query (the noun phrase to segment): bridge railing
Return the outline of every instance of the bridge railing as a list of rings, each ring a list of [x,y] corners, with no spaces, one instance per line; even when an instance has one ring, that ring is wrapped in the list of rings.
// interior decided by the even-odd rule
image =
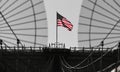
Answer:
[[[72,52],[76,51],[80,52],[78,51],[82,52],[91,51],[107,51],[109,50],[114,51],[110,48],[102,48],[98,47],[94,48],[84,47],[70,47],[70,49]]]
[[[7,46],[2,46],[1,48],[0,46],[0,50],[5,51],[24,51],[29,52],[34,51],[39,52],[43,52],[43,49],[46,47],[34,47],[30,46],[30,47],[23,46],[19,47],[13,46],[5,47]]]
[[[0,50],[14,51],[29,51],[27,52],[31,51],[44,52],[42,51],[46,48],[51,48],[49,49],[55,48],[57,47],[52,47],[50,46],[46,47],[40,46],[41,47],[36,47],[28,46],[30,47],[22,46],[19,47],[15,46],[8,46],[10,47],[4,46],[0,46]],[[71,52],[81,52],[92,51],[90,50],[95,51],[102,51],[102,48],[94,48],[94,49],[87,47],[72,47],[68,48],[62,47],[58,47],[58,49],[70,49]],[[107,51],[111,49],[111,48],[103,48],[103,51]],[[112,51],[113,50],[111,50],[111,51]]]
[[[49,49],[54,48],[55,48],[58,49],[56,48],[61,49],[70,49],[71,52],[83,52],[90,51],[88,52],[95,51],[99,51],[97,52],[102,51],[108,51],[109,50],[114,51],[110,48],[106,48],[98,47],[94,48],[96,47],[92,48],[94,47],[89,48],[91,47],[73,47],[67,48],[65,47],[65,43],[53,43],[49,44],[49,46],[41,46],[37,47],[27,46],[23,45],[25,46],[9,46],[5,44],[4,45],[0,44],[0,50],[14,51],[25,51],[29,52],[30,51],[43,52],[44,49],[47,48],[51,48]]]

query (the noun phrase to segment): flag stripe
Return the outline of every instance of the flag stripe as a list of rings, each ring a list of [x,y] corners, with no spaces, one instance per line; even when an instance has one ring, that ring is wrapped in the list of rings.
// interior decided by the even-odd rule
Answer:
[[[73,26],[71,23],[72,22],[70,22],[65,18],[63,18],[62,21],[64,24],[68,29],[70,32],[72,30]]]
[[[57,19],[57,22],[58,26],[63,26],[62,21],[59,19]]]
[[[67,28],[70,32],[73,28],[73,26],[71,22],[66,19],[66,18],[61,15],[57,13],[57,26],[61,26]]]

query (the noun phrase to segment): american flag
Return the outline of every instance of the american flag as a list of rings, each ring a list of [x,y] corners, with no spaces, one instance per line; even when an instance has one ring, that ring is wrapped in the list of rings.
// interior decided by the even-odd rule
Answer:
[[[69,21],[64,17],[58,13],[57,14],[57,26],[61,26],[67,28],[70,32],[72,30],[73,26],[71,22]]]

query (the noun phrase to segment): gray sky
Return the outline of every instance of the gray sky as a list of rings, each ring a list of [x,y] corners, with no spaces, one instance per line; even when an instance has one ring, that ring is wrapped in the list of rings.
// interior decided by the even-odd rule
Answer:
[[[59,37],[58,41],[61,43],[65,43],[66,45],[66,47],[74,46],[78,46],[78,33],[77,35],[78,31],[78,23],[80,11],[81,6],[82,2],[82,0],[45,0],[45,5],[47,13],[48,21],[48,43],[54,43],[56,39],[55,35],[56,37],[56,11],[58,12],[69,20],[74,26],[72,31],[68,31],[66,28],[60,27],[58,29],[58,35],[59,33],[58,37],[59,35],[58,39]]]

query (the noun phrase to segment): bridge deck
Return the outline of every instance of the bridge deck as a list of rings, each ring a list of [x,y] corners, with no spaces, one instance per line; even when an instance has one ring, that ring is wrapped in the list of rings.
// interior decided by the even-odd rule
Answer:
[[[62,67],[66,72],[70,72],[69,70],[75,71],[78,72],[96,72],[100,70],[100,61],[99,57],[101,56],[101,51],[104,55],[107,51],[108,53],[104,56],[103,57],[103,61],[102,66],[103,64],[102,69],[104,69],[114,63],[116,63],[117,59],[117,48],[116,50],[112,50],[108,52],[108,50],[104,50],[103,52],[100,50],[96,51],[86,50],[85,49],[79,50],[61,49],[53,48],[54,49],[44,48],[43,49],[35,50],[29,49],[28,51],[23,49],[24,50],[18,50],[14,49],[14,50],[5,49],[1,49],[0,52],[0,68],[1,72],[49,72],[62,72]],[[80,67],[76,67],[82,69],[67,68],[64,66],[68,64],[73,67],[74,66],[78,64],[81,63]],[[113,69],[116,65],[116,64],[105,70],[105,72],[108,72]],[[87,65],[89,64],[90,64],[89,66],[84,68],[80,68]],[[88,57],[88,59],[82,63],[81,62]],[[99,60],[95,62],[94,61],[98,59]],[[89,63],[93,62],[95,63],[91,64]],[[91,55],[91,56],[88,55],[92,54]],[[64,64],[61,63],[63,62]]]

